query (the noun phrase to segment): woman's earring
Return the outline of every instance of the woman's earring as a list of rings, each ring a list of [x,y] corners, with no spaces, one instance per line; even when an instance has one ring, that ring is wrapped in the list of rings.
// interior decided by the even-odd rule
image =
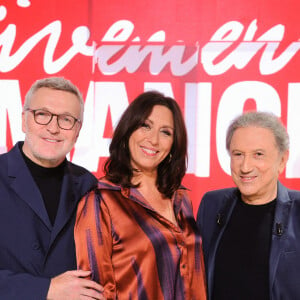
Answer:
[[[169,157],[168,163],[169,162],[170,163],[172,159],[172,154],[170,152]]]

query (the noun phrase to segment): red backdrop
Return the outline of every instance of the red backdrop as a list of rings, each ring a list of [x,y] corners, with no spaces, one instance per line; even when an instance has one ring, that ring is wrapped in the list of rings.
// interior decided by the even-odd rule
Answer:
[[[107,155],[111,135],[121,113],[138,94],[148,89],[156,89],[174,97],[180,105],[185,116],[189,137],[189,162],[188,173],[184,179],[184,185],[191,189],[191,194],[196,210],[204,191],[233,185],[229,173],[229,159],[225,149],[225,134],[229,121],[242,111],[253,109],[272,111],[281,117],[288,130],[291,139],[290,158],[286,169],[280,180],[289,187],[297,189],[300,181],[300,123],[297,118],[300,113],[300,61],[299,1],[255,0],[250,1],[224,0],[153,0],[149,1],[95,0],[54,0],[50,1],[26,0],[7,0],[0,2],[0,153],[9,150],[16,142],[24,137],[21,131],[21,112],[25,94],[34,80],[47,76],[63,76],[74,82],[82,91],[85,101],[85,120],[78,142],[70,157],[73,162],[83,165],[99,177],[102,173],[101,166]]]

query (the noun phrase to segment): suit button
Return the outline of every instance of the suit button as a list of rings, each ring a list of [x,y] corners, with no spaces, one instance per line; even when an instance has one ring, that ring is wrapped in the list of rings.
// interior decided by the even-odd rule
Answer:
[[[34,243],[33,242],[32,247],[34,250],[39,250],[40,249],[40,245],[38,243]]]

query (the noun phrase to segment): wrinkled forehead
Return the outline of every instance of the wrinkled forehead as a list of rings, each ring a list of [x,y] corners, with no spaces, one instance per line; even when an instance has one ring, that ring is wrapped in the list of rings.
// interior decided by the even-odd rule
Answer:
[[[240,148],[245,150],[256,149],[270,149],[268,150],[274,149],[278,150],[278,146],[273,132],[268,128],[253,126],[246,127],[241,127],[236,129],[233,133],[232,138],[230,144],[230,149]]]
[[[81,116],[81,107],[80,102],[77,96],[69,91],[59,90],[48,88],[42,87],[36,91],[32,96],[29,104],[32,109],[46,109],[54,113],[60,114],[64,113],[68,113],[76,116],[77,117]]]

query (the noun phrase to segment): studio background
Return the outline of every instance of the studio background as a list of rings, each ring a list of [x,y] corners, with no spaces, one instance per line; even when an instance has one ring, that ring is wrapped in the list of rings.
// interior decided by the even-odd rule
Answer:
[[[85,100],[84,123],[77,143],[70,155],[70,160],[87,168],[99,178],[102,174],[102,165],[108,155],[108,149],[114,126],[130,101],[143,91],[155,89],[175,98],[183,111],[188,131],[189,145],[188,171],[183,183],[190,189],[195,212],[204,192],[233,185],[230,175],[228,155],[225,148],[226,129],[230,121],[241,112],[254,109],[271,111],[280,117],[287,127],[290,137],[290,157],[286,169],[280,179],[289,188],[300,189],[300,58],[299,1],[255,0],[249,1],[227,0],[143,0],[139,1],[105,0],[22,0],[7,0],[0,3],[0,153],[6,152],[19,140],[25,139],[21,129],[21,115],[25,94],[35,80],[48,76],[65,76],[79,87]]]

